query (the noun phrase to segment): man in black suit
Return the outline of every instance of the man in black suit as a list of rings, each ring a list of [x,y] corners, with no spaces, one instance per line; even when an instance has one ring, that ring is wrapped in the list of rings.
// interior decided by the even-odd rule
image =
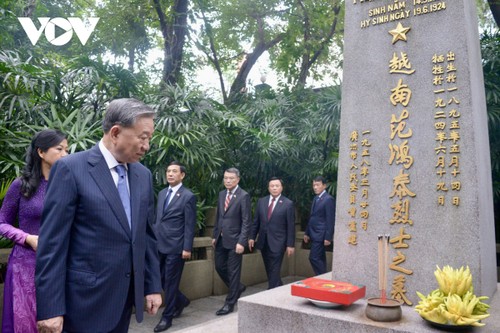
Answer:
[[[158,242],[158,248],[160,256],[160,265],[165,307],[160,321],[154,329],[154,332],[161,332],[167,330],[172,324],[172,318],[179,317],[184,308],[189,305],[190,301],[179,289],[180,282],[185,261],[191,257],[196,219],[196,198],[190,190],[183,186],[182,181],[186,174],[186,168],[177,161],[172,161],[167,168],[166,175],[169,187],[159,192],[158,199],[155,229]]]
[[[103,119],[103,136],[99,143],[89,150],[73,154],[57,161],[52,168],[45,199],[37,252],[35,280],[36,286],[38,332],[77,332],[84,333],[105,332],[124,333],[128,331],[132,310],[135,305],[137,322],[142,322],[145,297],[147,310],[154,315],[161,304],[161,287],[157,245],[152,225],[154,221],[154,198],[151,172],[138,162],[149,149],[149,143],[154,131],[154,110],[140,101],[129,98],[112,100]]]
[[[252,250],[254,246],[261,251],[262,256],[268,279],[268,290],[283,285],[280,274],[285,249],[288,256],[291,256],[294,252],[295,232],[294,228],[295,216],[293,202],[281,194],[283,190],[282,180],[273,176],[268,184],[268,188],[270,195],[259,199],[257,204],[254,221],[252,228],[251,238],[249,241],[249,249]],[[257,242],[254,241],[258,235]]]
[[[224,185],[227,189],[220,192],[218,201],[216,221],[213,234],[212,244],[215,248],[215,268],[220,277],[229,288],[229,292],[226,298],[224,306],[215,313],[218,315],[225,315],[232,312],[237,301],[241,294],[246,288],[240,281],[242,260],[242,255],[244,251],[244,247],[247,243],[251,224],[251,207],[249,194],[238,186],[240,178],[239,170],[235,168],[228,168],[224,174]]]
[[[335,200],[326,190],[327,185],[325,177],[319,176],[313,180],[313,190],[316,195],[313,200],[309,221],[304,236],[304,242],[307,243],[311,242],[311,247],[309,260],[316,276],[326,272],[326,256],[325,247],[330,245],[333,240],[335,217]]]

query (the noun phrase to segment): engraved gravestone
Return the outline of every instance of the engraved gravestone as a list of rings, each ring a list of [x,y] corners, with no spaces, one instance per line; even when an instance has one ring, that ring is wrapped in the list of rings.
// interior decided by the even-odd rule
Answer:
[[[377,239],[378,234],[390,234],[387,296],[399,299],[409,305],[418,303],[417,290],[425,294],[438,287],[433,274],[436,265],[469,266],[472,272],[476,294],[492,296],[496,290],[495,240],[487,120],[478,33],[475,0],[345,0],[345,38],[341,129],[336,220],[333,261],[333,279],[367,285],[367,297],[378,296]]]

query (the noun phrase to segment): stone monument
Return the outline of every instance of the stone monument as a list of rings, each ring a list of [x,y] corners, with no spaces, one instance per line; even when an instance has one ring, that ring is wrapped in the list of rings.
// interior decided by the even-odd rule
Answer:
[[[487,119],[475,0],[346,0],[343,86],[336,222],[333,261],[333,279],[367,285],[367,297],[378,297],[377,235],[390,234],[388,284],[387,296],[401,300],[408,305],[418,304],[417,290],[425,294],[438,287],[433,273],[437,266],[470,266],[476,294],[492,296],[497,288],[495,237]]]
[[[417,291],[427,294],[438,287],[433,273],[437,265],[469,266],[473,274],[475,294],[492,296],[490,312],[481,333],[500,332],[500,298],[497,292],[493,208],[489,149],[485,103],[475,4],[474,0],[345,0],[345,37],[340,152],[338,180],[336,221],[332,272],[320,276],[367,286],[367,297],[378,297],[378,235],[389,234],[388,279],[387,296],[398,299],[409,305],[418,304]],[[367,299],[360,299],[347,308],[324,309],[314,306],[307,299],[291,296],[290,286],[286,285],[240,299],[238,303],[238,332],[362,332],[367,333],[406,332],[431,333],[439,330],[426,324],[412,306],[402,306],[402,319],[396,322],[376,322],[366,316]]]

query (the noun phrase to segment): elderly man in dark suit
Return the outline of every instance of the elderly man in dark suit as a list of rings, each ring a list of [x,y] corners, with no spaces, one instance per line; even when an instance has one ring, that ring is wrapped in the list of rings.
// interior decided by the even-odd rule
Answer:
[[[133,307],[135,306],[137,322],[142,322],[145,297],[148,313],[155,314],[161,304],[161,285],[157,245],[152,226],[155,217],[154,198],[151,172],[138,162],[149,149],[149,143],[154,130],[154,110],[136,99],[116,99],[109,104],[103,123],[104,134],[100,142],[90,150],[73,154],[55,163],[52,169],[46,195],[38,244],[36,268],[36,285],[38,328],[40,332],[127,332]]]
[[[179,289],[180,282],[185,260],[190,258],[192,249],[196,219],[196,198],[192,192],[181,183],[187,173],[185,167],[176,161],[172,161],[167,167],[166,176],[169,186],[161,191],[158,196],[158,202],[155,229],[158,241],[158,248],[160,255],[160,260],[165,307],[160,321],[154,329],[154,332],[161,332],[167,330],[172,324],[172,318],[180,316],[184,308],[189,305],[190,301]]]
[[[283,188],[282,180],[273,176],[268,183],[268,188],[270,195],[259,199],[257,204],[251,236],[249,243],[249,249],[252,250],[254,246],[261,251],[262,256],[268,279],[268,290],[282,285],[281,274],[281,267],[285,251],[289,257],[294,253],[295,231],[294,227],[295,219],[294,203],[282,194]]]
[[[239,187],[240,175],[239,170],[235,168],[228,168],[224,174],[224,185],[227,189],[220,192],[218,201],[216,222],[213,233],[212,245],[215,247],[215,268],[220,277],[229,288],[229,292],[226,298],[224,306],[215,313],[218,315],[225,315],[232,312],[237,301],[241,294],[246,288],[240,281],[242,261],[242,256],[245,246],[248,242],[248,238],[251,224],[251,206],[249,194]]]
[[[311,242],[311,248],[309,258],[312,267],[316,275],[326,273],[326,256],[325,247],[330,245],[333,239],[335,220],[335,200],[326,190],[327,185],[325,177],[319,176],[313,180],[313,190],[316,195],[313,200],[309,221],[304,236],[304,242],[307,243]]]

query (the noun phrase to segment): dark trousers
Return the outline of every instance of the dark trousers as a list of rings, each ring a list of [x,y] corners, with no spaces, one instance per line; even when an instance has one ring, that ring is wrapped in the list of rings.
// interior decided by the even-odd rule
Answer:
[[[316,276],[324,273],[326,273],[326,255],[324,243],[323,241],[311,241],[311,247],[310,251],[309,260]]]
[[[160,253],[160,265],[165,307],[163,312],[162,317],[168,320],[171,320],[176,309],[182,307],[187,303],[188,299],[179,289],[179,287],[185,262],[181,254],[164,254]]]
[[[261,252],[266,272],[268,279],[268,289],[276,288],[277,287],[283,285],[281,278],[281,267],[284,255],[284,250],[278,253],[274,253],[270,251],[267,241],[263,247],[262,246]]]
[[[237,302],[240,291],[244,286],[240,283],[242,260],[242,254],[237,254],[234,249],[225,249],[222,244],[222,239],[218,239],[215,251],[215,267],[218,274],[229,289],[229,291],[225,303],[233,306]]]

